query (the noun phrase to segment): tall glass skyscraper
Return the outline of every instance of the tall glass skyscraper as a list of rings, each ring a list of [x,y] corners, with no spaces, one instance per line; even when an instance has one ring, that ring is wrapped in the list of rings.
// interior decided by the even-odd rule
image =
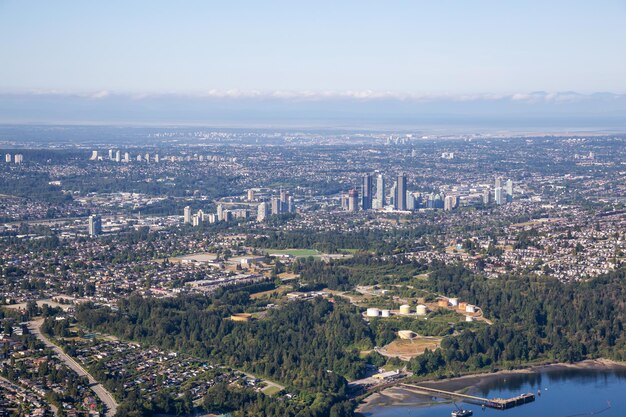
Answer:
[[[407,210],[406,197],[406,176],[402,173],[400,173],[397,178],[395,198],[394,204],[394,208],[398,210]]]
[[[371,174],[365,174],[362,179],[363,183],[362,184],[362,191],[361,206],[363,210],[367,210],[372,208],[373,192],[373,180]]]

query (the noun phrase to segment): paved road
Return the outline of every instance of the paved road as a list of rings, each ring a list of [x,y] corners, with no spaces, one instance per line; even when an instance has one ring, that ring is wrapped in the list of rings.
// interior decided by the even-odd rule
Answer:
[[[29,331],[57,354],[66,364],[70,368],[75,371],[78,375],[87,377],[91,388],[94,392],[106,406],[106,417],[113,417],[116,413],[118,404],[109,392],[79,364],[72,358],[68,355],[64,353],[62,349],[53,343],[45,336],[41,333],[40,328],[43,323],[43,319],[28,322]]]

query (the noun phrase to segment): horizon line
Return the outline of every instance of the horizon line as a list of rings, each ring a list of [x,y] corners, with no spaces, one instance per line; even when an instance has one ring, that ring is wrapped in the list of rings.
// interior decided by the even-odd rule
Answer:
[[[420,102],[443,101],[460,102],[509,100],[515,102],[547,102],[554,103],[583,101],[596,98],[613,99],[626,98],[626,93],[619,92],[601,91],[583,93],[575,91],[545,91],[541,90],[528,92],[494,93],[485,92],[471,93],[436,93],[402,92],[386,90],[264,90],[212,89],[204,91],[190,92],[132,92],[103,89],[88,91],[76,91],[52,89],[5,90],[0,89],[0,98],[39,97],[76,98],[99,100],[113,98],[125,98],[135,100],[172,98],[183,99],[242,99],[312,101],[335,100],[382,101],[386,100]]]

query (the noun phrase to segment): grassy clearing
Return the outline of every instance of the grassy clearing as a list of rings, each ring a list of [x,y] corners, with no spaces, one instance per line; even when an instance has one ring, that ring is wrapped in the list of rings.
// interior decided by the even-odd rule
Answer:
[[[425,281],[428,280],[429,277],[429,273],[421,273],[423,274],[415,275],[414,278],[416,279]]]
[[[278,394],[281,390],[281,389],[277,387],[272,385],[273,386],[267,386],[266,388],[262,389],[262,391],[265,395],[269,395],[270,396]]]
[[[283,294],[288,292],[292,290],[292,286],[282,285],[272,290],[271,290],[255,293],[250,295],[251,300],[252,299],[256,299],[266,297],[268,297],[274,294],[282,295]]]
[[[316,250],[312,249],[285,249],[283,250],[271,249],[264,251],[269,254],[288,255],[295,257],[297,257],[320,256],[320,252]]]
[[[433,350],[439,347],[442,338],[426,337],[418,337],[412,340],[395,340],[385,347],[386,352],[391,355],[409,358],[421,355],[427,349]]]

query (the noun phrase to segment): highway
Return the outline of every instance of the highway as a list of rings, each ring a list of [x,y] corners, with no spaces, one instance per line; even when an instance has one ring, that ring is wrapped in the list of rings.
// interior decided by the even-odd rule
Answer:
[[[45,336],[41,332],[40,328],[43,323],[43,319],[40,319],[28,322],[29,331],[50,348],[64,361],[67,366],[81,376],[85,376],[88,378],[91,388],[94,392],[106,406],[106,417],[113,417],[116,413],[118,405],[113,396],[80,365],[72,358],[68,355],[58,346],[53,343]]]

